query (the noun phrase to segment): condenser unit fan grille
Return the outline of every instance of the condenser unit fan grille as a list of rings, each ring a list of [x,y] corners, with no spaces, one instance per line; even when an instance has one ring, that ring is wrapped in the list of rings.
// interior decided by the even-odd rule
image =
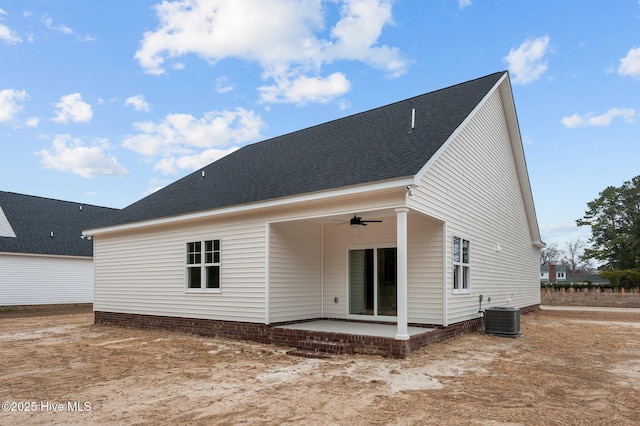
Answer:
[[[508,307],[492,307],[485,309],[485,333],[503,337],[517,337],[521,334],[520,329],[520,311],[518,308]]]

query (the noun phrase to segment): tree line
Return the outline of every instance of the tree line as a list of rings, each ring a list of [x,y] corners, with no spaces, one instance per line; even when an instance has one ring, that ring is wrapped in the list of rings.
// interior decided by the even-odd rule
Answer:
[[[588,203],[584,216],[576,220],[577,226],[590,226],[592,235],[587,242],[580,240],[569,242],[564,250],[558,248],[557,244],[551,244],[541,250],[541,264],[561,263],[567,265],[572,273],[590,270],[596,262],[601,275],[613,284],[618,284],[625,287],[640,287],[640,175],[623,183],[620,187],[610,186],[600,192],[599,197]]]

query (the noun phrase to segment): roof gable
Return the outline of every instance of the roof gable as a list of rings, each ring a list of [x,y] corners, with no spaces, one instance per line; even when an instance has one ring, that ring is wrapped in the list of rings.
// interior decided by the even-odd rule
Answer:
[[[118,212],[104,226],[122,224],[227,207],[402,178],[415,176],[489,92],[506,72],[500,72],[340,119],[246,146],[150,195]],[[415,126],[412,130],[412,113],[415,109]]]
[[[83,256],[93,256],[93,245],[91,240],[81,238],[83,229],[105,220],[107,216],[117,211],[116,209],[58,200],[0,191],[0,252],[54,255]],[[14,235],[9,235],[8,228],[12,231]]]
[[[15,233],[2,209],[1,205],[0,207],[0,237],[16,237]]]

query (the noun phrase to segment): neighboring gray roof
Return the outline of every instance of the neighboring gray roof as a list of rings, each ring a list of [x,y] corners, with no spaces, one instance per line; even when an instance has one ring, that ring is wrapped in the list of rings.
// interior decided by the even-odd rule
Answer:
[[[121,210],[102,226],[116,225],[213,209],[405,177],[415,176],[507,71],[497,73],[364,112],[250,145],[244,147]],[[410,133],[412,110],[415,109],[415,128]]]
[[[556,272],[563,272],[568,273],[569,269],[567,265],[560,264],[556,264],[555,266]],[[543,272],[550,272],[550,265],[546,264],[540,266],[540,271]]]
[[[105,221],[106,217],[118,211],[116,209],[26,195],[9,192],[0,191],[0,206],[5,218],[0,217],[3,222],[5,231],[0,237],[0,252],[79,256],[93,256],[93,241],[86,239],[81,239],[82,230],[92,226],[96,223]],[[5,235],[11,235],[9,229],[13,231],[14,237]],[[55,233],[52,238],[51,232]]]

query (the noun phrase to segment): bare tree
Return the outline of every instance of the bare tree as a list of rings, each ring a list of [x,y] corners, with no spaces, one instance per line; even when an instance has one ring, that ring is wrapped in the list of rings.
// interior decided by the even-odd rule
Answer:
[[[580,239],[572,240],[567,243],[562,260],[569,268],[571,276],[575,276],[575,273],[585,271],[589,264],[589,260],[584,258],[584,250],[586,247],[586,243]]]
[[[540,264],[543,265],[555,264],[559,262],[559,261],[563,255],[563,251],[559,249],[557,243],[552,243],[540,250]]]

